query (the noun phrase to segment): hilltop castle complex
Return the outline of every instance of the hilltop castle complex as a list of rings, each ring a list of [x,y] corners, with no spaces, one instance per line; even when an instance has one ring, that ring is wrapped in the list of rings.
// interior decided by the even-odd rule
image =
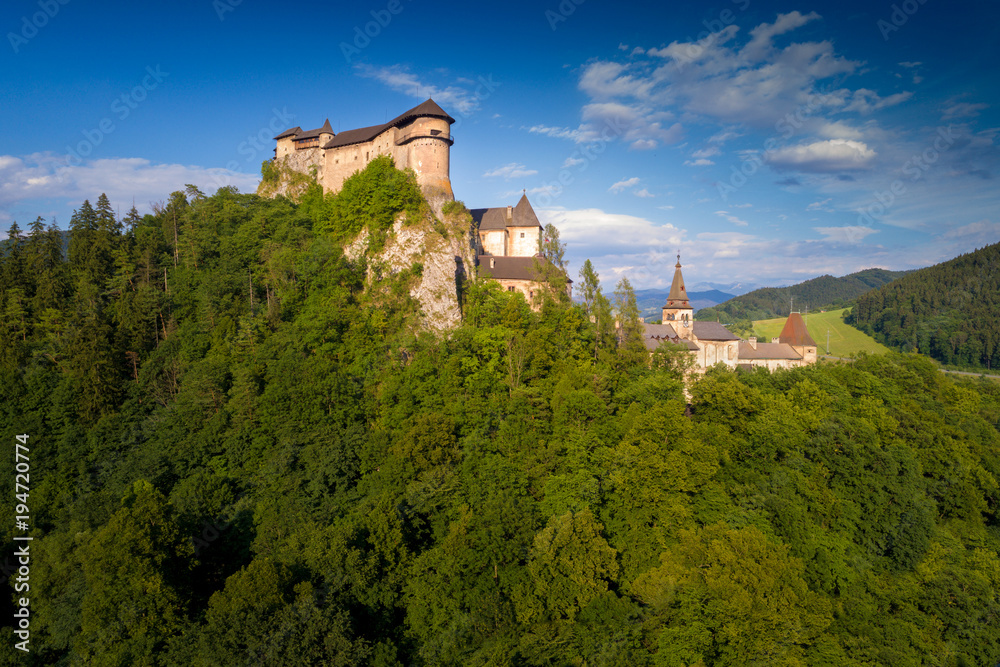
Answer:
[[[335,133],[328,119],[320,128],[305,131],[295,126],[276,136],[275,164],[294,172],[313,175],[326,193],[339,191],[348,177],[364,168],[377,156],[390,156],[398,169],[412,169],[425,196],[440,209],[441,202],[454,199],[450,178],[450,149],[454,142],[450,127],[456,121],[431,99],[382,124]],[[684,283],[679,255],[666,305],[662,309],[662,324],[644,324],[644,341],[650,352],[666,342],[684,346],[691,354],[697,368],[704,369],[719,363],[732,367],[792,368],[817,362],[817,346],[807,332],[801,314],[791,313],[780,336],[769,343],[741,339],[717,322],[695,322]],[[508,291],[520,291],[531,304],[540,286],[540,263],[548,262],[539,253],[543,229],[525,194],[515,206],[471,209],[472,225],[465,250],[454,248],[454,275],[460,275],[470,260],[476,264],[479,276],[496,280]],[[472,257],[463,261],[461,256],[471,250]]]

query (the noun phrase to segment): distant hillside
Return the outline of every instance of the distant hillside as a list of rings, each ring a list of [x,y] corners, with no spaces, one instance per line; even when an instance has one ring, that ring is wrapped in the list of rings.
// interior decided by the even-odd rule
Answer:
[[[662,314],[662,308],[666,301],[670,289],[647,289],[636,291],[637,304],[644,318],[648,321],[661,319]],[[733,294],[728,293],[714,289],[703,291],[693,291],[688,294],[692,307],[696,310],[713,306],[734,298]]]
[[[716,320],[729,323],[745,320],[760,320],[786,316],[790,313],[791,299],[794,298],[794,310],[803,311],[832,306],[840,306],[872,290],[903,276],[907,273],[873,268],[838,278],[826,275],[788,287],[758,289],[715,306],[702,309],[695,314],[698,320]]]
[[[943,263],[913,272],[903,278],[860,297],[848,321],[886,345],[905,351],[916,349],[944,363],[992,369],[1000,367],[1000,244],[994,244]]]

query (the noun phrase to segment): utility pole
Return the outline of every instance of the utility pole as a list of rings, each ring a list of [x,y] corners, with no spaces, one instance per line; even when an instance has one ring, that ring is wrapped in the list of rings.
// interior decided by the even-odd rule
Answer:
[[[830,331],[828,327],[827,337],[827,341],[826,350],[828,356],[830,353]]]

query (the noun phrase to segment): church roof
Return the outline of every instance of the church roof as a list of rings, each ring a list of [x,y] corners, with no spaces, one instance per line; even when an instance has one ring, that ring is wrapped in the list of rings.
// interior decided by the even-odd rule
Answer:
[[[668,300],[666,308],[674,307],[687,308],[691,308],[688,299],[681,270],[680,258],[678,254],[678,260],[675,269],[670,291],[668,295]]]
[[[783,343],[756,343],[756,349],[747,342],[741,341],[739,344],[739,359],[744,359],[751,360],[756,359],[797,360],[802,359],[802,355],[796,352],[789,344]]]
[[[807,330],[805,322],[800,313],[791,313],[779,335],[779,342],[797,346],[817,346],[816,342],[812,339]]]
[[[724,341],[739,340],[739,337],[735,335],[718,322],[702,322],[696,321],[692,323],[695,336],[699,339],[704,340]]]
[[[679,337],[671,325],[667,324],[644,324],[643,340],[647,350],[652,351],[665,342],[683,345],[690,351],[696,351],[700,349],[694,342]]]
[[[497,279],[537,281],[541,279],[535,268],[536,261],[544,265],[550,262],[540,254],[532,257],[494,256],[490,255],[478,255],[479,275]],[[571,285],[572,280],[567,279]]]
[[[475,225],[480,231],[503,230],[509,227],[542,227],[526,196],[522,194],[522,197],[516,206],[512,207],[512,217],[507,219],[507,207],[503,207],[476,209],[470,211]]]

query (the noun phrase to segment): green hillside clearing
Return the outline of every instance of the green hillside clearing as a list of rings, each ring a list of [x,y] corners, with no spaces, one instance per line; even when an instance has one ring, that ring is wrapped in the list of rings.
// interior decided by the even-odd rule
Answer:
[[[821,355],[826,353],[827,333],[829,329],[830,356],[848,356],[861,352],[886,353],[888,348],[843,321],[843,315],[846,309],[804,314],[808,331],[818,345],[818,350]],[[766,342],[778,336],[787,318],[754,321],[754,331],[759,340]]]

